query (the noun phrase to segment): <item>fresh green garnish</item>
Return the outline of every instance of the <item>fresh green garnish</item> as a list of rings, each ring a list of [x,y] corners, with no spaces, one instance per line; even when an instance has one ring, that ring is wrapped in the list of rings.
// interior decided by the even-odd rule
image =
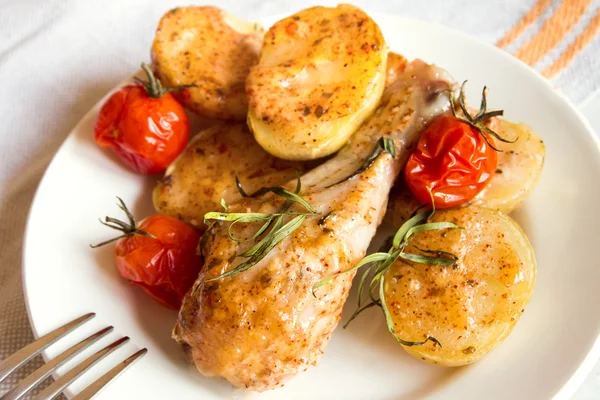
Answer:
[[[230,239],[237,242],[245,240],[258,240],[251,248],[237,256],[247,259],[234,268],[216,277],[206,280],[206,282],[214,281],[235,275],[248,269],[260,262],[270,251],[299,227],[300,227],[307,217],[320,214],[300,195],[301,183],[299,175],[296,188],[293,192],[281,187],[273,187],[263,188],[251,194],[245,192],[237,177],[236,182],[240,194],[245,197],[256,197],[268,193],[272,193],[286,200],[282,207],[276,213],[238,213],[228,212],[229,208],[224,199],[220,200],[225,212],[209,212],[204,217],[206,223],[212,226],[211,221],[225,221],[230,222],[227,232]],[[242,239],[234,236],[231,228],[238,223],[263,223],[251,237]],[[293,204],[301,205],[306,211],[291,211]],[[286,222],[286,217],[293,217]]]
[[[395,157],[395,149],[394,144],[392,139],[388,138],[381,137],[377,142],[375,147],[371,154],[369,154],[361,166],[357,170],[347,177],[341,180],[326,187],[327,188],[331,187],[348,180],[361,173],[368,169],[379,156],[382,153],[387,153],[394,157]]]
[[[429,336],[426,340],[419,342],[405,341],[396,335],[393,321],[385,300],[384,291],[385,274],[393,263],[399,258],[416,263],[435,265],[446,267],[455,265],[458,257],[451,253],[439,250],[425,250],[412,246],[423,254],[406,253],[406,249],[412,236],[423,231],[446,229],[462,229],[462,227],[450,222],[428,222],[436,210],[432,209],[425,211],[419,212],[407,221],[397,230],[395,234],[387,239],[378,252],[366,256],[357,264],[348,270],[337,273],[315,284],[313,288],[313,296],[317,289],[329,283],[338,276],[358,269],[363,266],[368,265],[360,280],[358,290],[359,295],[357,309],[346,324],[344,328],[363,311],[374,306],[381,307],[384,313],[388,329],[397,341],[405,346],[421,345],[429,341],[441,345],[435,338]],[[369,303],[363,305],[363,293],[369,278],[368,291]]]

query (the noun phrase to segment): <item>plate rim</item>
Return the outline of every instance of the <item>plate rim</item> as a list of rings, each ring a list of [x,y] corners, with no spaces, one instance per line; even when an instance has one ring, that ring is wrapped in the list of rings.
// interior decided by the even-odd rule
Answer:
[[[425,28],[430,27],[457,35],[469,42],[474,42],[486,47],[498,56],[515,65],[520,69],[527,71],[529,78],[536,80],[552,92],[566,109],[574,114],[585,130],[585,136],[594,143],[596,151],[596,159],[600,161],[600,138],[587,119],[574,103],[552,85],[550,81],[542,76],[538,71],[509,53],[484,40],[459,30],[436,23],[393,13],[388,13],[370,10],[367,6],[363,8],[373,19],[377,23],[385,19],[390,20],[406,21],[420,25]],[[30,298],[27,288],[27,281],[26,277],[28,245],[32,221],[32,211],[38,207],[40,191],[58,157],[64,150],[65,144],[85,121],[92,115],[97,113],[105,100],[120,87],[130,82],[132,78],[141,71],[138,70],[125,79],[120,81],[95,103],[72,128],[62,142],[46,168],[37,186],[28,211],[23,237],[21,254],[22,258],[21,267],[22,286],[28,321],[35,340],[41,337],[30,307]],[[596,364],[600,359],[600,332],[583,360],[568,379],[564,382],[558,391],[553,395],[553,399],[570,399],[581,386]],[[288,13],[280,13],[261,17],[255,20],[266,26],[272,25],[264,22],[276,21],[290,15],[295,11]],[[44,349],[41,353],[45,363],[50,360]],[[54,371],[51,376],[55,379],[59,376]]]

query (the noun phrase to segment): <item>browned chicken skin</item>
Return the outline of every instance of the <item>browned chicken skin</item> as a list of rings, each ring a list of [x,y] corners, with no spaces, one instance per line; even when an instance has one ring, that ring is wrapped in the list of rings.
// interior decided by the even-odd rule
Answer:
[[[397,53],[389,52],[386,67],[385,86],[386,88],[393,84],[404,71],[409,61],[403,56]]]
[[[385,92],[380,106],[372,118],[359,129],[350,142],[335,157],[302,176],[302,196],[322,215],[307,218],[302,225],[250,269],[234,276],[210,282],[205,281],[233,268],[245,259],[236,255],[248,249],[253,243],[232,241],[227,234],[228,223],[220,223],[210,230],[204,251],[206,265],[193,288],[186,296],[172,335],[185,349],[200,372],[205,375],[223,377],[236,386],[262,391],[281,386],[291,376],[316,364],[323,352],[339,320],[353,277],[352,273],[342,275],[325,287],[320,288],[313,297],[312,288],[320,280],[351,267],[362,258],[383,217],[390,188],[424,126],[433,118],[446,110],[448,105],[440,91],[449,87],[444,71],[418,61],[409,64],[403,77]],[[229,212],[274,212],[281,204],[277,197],[266,195],[230,205]],[[357,170],[383,135],[394,140],[396,157],[383,153],[364,172],[339,184],[335,184]],[[256,231],[256,226],[237,224],[232,231],[236,237],[247,237]]]

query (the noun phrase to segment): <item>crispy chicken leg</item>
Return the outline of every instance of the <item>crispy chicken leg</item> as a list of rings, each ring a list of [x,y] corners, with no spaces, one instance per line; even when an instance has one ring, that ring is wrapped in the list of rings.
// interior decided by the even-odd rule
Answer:
[[[389,191],[425,125],[448,108],[447,97],[439,94],[450,87],[450,80],[444,71],[417,60],[409,64],[399,80],[387,89],[376,112],[355,134],[352,140],[333,158],[302,176],[302,196],[322,215],[307,218],[302,225],[250,269],[234,276],[210,282],[205,281],[233,268],[245,259],[236,256],[249,248],[253,243],[232,241],[227,234],[228,223],[217,224],[210,232],[205,249],[206,265],[192,290],[186,296],[172,335],[184,348],[201,373],[208,376],[221,376],[236,386],[262,391],[279,387],[291,376],[316,364],[323,352],[340,318],[354,274],[350,273],[337,277],[332,283],[317,290],[315,298],[312,293],[313,285],[330,275],[350,268],[362,258],[384,215]],[[229,207],[230,212],[254,212],[272,213],[282,205],[277,197],[268,194],[258,198],[250,198]],[[396,156],[384,152],[363,172],[341,183],[335,184],[358,170],[381,136],[394,139]],[[256,226],[237,224],[233,230],[236,237],[248,237],[256,230]]]

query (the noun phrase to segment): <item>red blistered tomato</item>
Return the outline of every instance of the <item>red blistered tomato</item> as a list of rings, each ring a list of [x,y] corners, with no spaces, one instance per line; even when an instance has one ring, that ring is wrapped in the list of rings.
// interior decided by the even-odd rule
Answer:
[[[176,88],[162,88],[160,81],[156,79],[148,66],[143,63],[142,67],[148,76],[148,82],[139,80],[134,84],[125,86],[112,95],[101,108],[95,127],[95,141],[102,147],[110,147],[129,168],[144,174],[153,174],[162,173],[184,149],[189,139],[189,122],[183,106],[179,103],[170,91]]]
[[[472,199],[484,188],[495,172],[498,163],[496,150],[491,147],[477,128],[451,115],[443,115],[434,120],[424,131],[418,143],[416,150],[410,156],[406,166],[404,175],[407,184],[419,201],[424,204],[431,204],[430,192],[432,193],[436,208],[446,208],[461,205]],[[488,136],[489,141],[494,140]]]
[[[129,222],[122,222],[108,217],[103,224],[123,232],[120,237],[92,247],[100,246],[116,240],[115,255],[116,265],[120,274],[132,284],[140,286],[152,297],[165,306],[174,309],[179,309],[185,294],[191,288],[197,277],[202,266],[202,259],[197,253],[197,248],[200,237],[200,233],[193,228],[181,221],[164,215],[153,215],[144,219],[137,224],[121,200],[119,205],[127,214]]]

